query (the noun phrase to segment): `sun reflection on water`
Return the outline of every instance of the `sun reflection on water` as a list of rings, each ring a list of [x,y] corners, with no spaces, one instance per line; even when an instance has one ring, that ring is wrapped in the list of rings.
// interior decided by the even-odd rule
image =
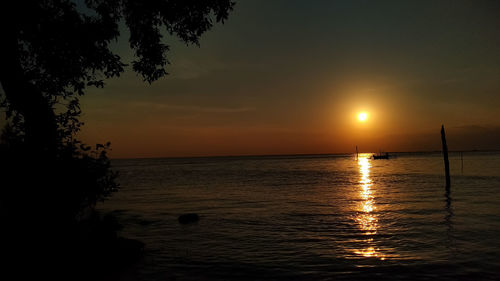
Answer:
[[[376,209],[374,191],[373,193],[372,187],[373,183],[370,177],[371,160],[369,154],[364,154],[359,156],[358,163],[360,174],[360,181],[359,179],[360,189],[359,193],[361,201],[355,219],[363,233],[370,236],[377,233],[378,225],[378,219],[374,212]],[[373,246],[373,238],[369,238],[362,241],[365,246],[361,249],[357,249],[353,252],[364,257],[375,257],[384,260],[386,256],[380,252],[379,249]]]

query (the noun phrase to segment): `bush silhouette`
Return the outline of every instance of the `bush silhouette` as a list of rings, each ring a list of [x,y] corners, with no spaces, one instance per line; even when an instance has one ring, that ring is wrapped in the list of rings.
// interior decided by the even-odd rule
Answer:
[[[107,156],[110,144],[99,144],[92,148],[75,137],[81,127],[79,97],[84,94],[87,87],[104,87],[106,79],[119,76],[125,69],[126,65],[110,48],[110,44],[120,36],[119,24],[123,23],[130,33],[129,45],[136,55],[131,68],[150,83],[166,75],[168,46],[161,41],[163,36],[176,36],[187,44],[198,44],[199,37],[216,22],[224,22],[234,5],[230,0],[212,0],[202,1],[182,0],[166,1],[85,0],[85,7],[68,0],[50,0],[46,1],[1,1],[0,6],[0,33],[2,37],[0,53],[0,82],[3,90],[0,94],[0,106],[5,110],[8,123],[2,130],[0,148],[0,218],[3,222],[2,241],[16,241],[7,246],[4,255],[15,256],[20,253],[19,259],[11,258],[12,263],[23,263],[44,252],[59,252],[58,262],[70,263],[77,254],[84,252],[95,257],[100,254],[82,250],[82,239],[89,241],[108,241],[102,237],[115,238],[116,229],[102,226],[112,222],[95,215],[93,208],[96,203],[106,198],[119,188],[115,181],[117,174],[110,169],[110,162]],[[90,230],[95,229],[92,235],[82,235]],[[101,248],[110,243],[96,243]]]

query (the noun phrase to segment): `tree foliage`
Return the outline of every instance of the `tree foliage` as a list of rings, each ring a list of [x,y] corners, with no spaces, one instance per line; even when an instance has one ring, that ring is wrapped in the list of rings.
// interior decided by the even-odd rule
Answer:
[[[0,148],[0,166],[6,174],[0,198],[0,208],[4,210],[16,208],[16,198],[25,196],[31,199],[19,203],[29,209],[39,208],[53,214],[64,214],[65,219],[75,219],[86,208],[105,198],[118,187],[114,180],[117,175],[109,169],[110,164],[106,154],[109,144],[98,145],[93,150],[75,137],[81,127],[79,97],[84,94],[87,87],[103,87],[106,79],[119,76],[125,69],[126,64],[109,46],[117,40],[124,28],[130,31],[129,45],[135,55],[131,68],[147,82],[151,83],[167,74],[169,46],[163,42],[164,37],[172,36],[179,38],[187,44],[198,44],[200,36],[218,22],[224,22],[235,4],[229,0],[87,0],[83,1],[55,0],[22,0],[16,1],[1,1],[0,6],[0,36],[2,36],[0,56],[0,81],[3,91],[0,96],[0,106],[5,108],[9,125],[5,127]],[[37,182],[32,181],[37,176]]]
[[[128,255],[123,249],[141,250],[141,243],[116,238],[116,224],[91,212],[85,216],[99,200],[103,200],[118,188],[107,154],[111,143],[97,144],[94,148],[83,143],[75,136],[81,127],[79,98],[88,87],[103,87],[107,78],[119,76],[125,69],[125,63],[110,47],[125,28],[130,31],[129,45],[135,54],[132,69],[150,83],[166,75],[168,47],[162,39],[166,36],[174,36],[189,44],[198,44],[199,37],[217,22],[223,22],[235,4],[229,0],[76,0],[9,0],[0,2],[0,85],[0,108],[6,112],[7,125],[3,128],[0,140],[0,218],[2,225],[0,240],[6,242],[1,254],[10,262],[3,267],[5,277],[11,278],[9,271],[19,279],[36,279],[28,273],[33,272],[38,279],[45,274],[54,277],[54,266],[59,271],[65,269],[71,271],[70,279],[95,280],[91,268],[96,267],[105,268]],[[90,276],[77,276],[77,272],[87,272]],[[80,264],[77,269],[71,265]]]

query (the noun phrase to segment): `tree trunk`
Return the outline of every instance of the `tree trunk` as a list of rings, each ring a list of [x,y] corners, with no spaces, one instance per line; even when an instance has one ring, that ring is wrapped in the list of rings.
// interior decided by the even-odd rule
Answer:
[[[0,54],[0,82],[3,88],[6,99],[11,109],[22,115],[24,122],[25,141],[28,149],[41,153],[49,152],[49,154],[53,154],[56,149],[58,141],[58,136],[56,120],[54,110],[49,101],[37,87],[27,79],[21,63],[21,58],[19,50],[18,36],[16,28],[13,28],[3,34],[2,46],[2,50]]]

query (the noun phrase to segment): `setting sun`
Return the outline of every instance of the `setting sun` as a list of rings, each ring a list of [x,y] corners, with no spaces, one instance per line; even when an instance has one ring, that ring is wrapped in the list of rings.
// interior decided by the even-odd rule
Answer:
[[[358,119],[359,121],[364,122],[367,120],[368,116],[368,114],[364,112],[360,113],[359,112]]]

